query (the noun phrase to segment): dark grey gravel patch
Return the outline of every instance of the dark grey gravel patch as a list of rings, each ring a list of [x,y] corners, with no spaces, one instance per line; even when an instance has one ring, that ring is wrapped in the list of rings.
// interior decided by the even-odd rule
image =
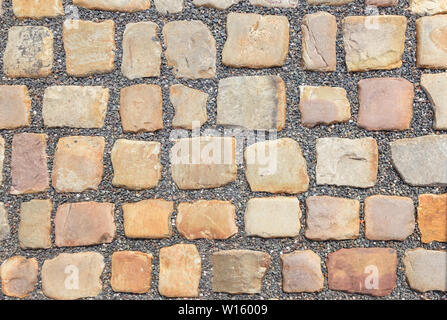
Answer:
[[[246,201],[253,197],[270,195],[266,193],[251,192],[240,164],[237,181],[218,189],[189,191],[179,190],[171,178],[169,170],[169,150],[173,144],[169,139],[174,110],[169,100],[169,85],[180,83],[209,93],[208,120],[202,129],[216,129],[222,133],[224,129],[216,126],[216,100],[218,79],[239,75],[280,75],[287,85],[287,121],[284,130],[278,133],[278,137],[289,137],[298,141],[308,164],[310,179],[309,191],[298,196],[303,214],[300,224],[305,225],[306,214],[304,203],[305,198],[312,195],[330,195],[361,200],[373,194],[384,194],[410,196],[417,206],[417,195],[424,193],[445,193],[447,188],[429,187],[411,187],[405,184],[391,165],[389,143],[395,139],[447,132],[432,130],[433,112],[429,100],[419,85],[421,73],[441,71],[415,69],[416,40],[415,17],[407,10],[409,0],[399,1],[399,7],[379,8],[380,14],[405,15],[408,19],[403,66],[397,70],[347,73],[345,64],[341,28],[342,17],[353,15],[366,15],[364,0],[359,0],[341,7],[309,6],[302,0],[295,9],[262,8],[252,6],[245,0],[225,11],[194,7],[191,0],[185,0],[185,10],[179,14],[163,16],[157,13],[152,1],[150,10],[136,13],[115,13],[78,8],[80,19],[96,21],[114,19],[116,26],[115,40],[117,45],[115,69],[112,73],[83,78],[68,77],[65,70],[65,56],[62,40],[62,23],[66,17],[40,20],[18,20],[12,15],[11,0],[4,0],[4,13],[0,20],[0,64],[5,50],[8,30],[11,26],[20,25],[46,26],[53,30],[55,59],[53,74],[46,78],[34,79],[8,79],[1,70],[1,84],[27,84],[32,100],[32,122],[30,127],[17,130],[1,130],[0,135],[6,139],[5,178],[0,194],[0,201],[6,203],[12,234],[9,239],[1,243],[0,262],[13,255],[37,257],[40,269],[44,261],[64,252],[96,251],[104,255],[106,265],[102,278],[105,287],[97,299],[162,299],[158,292],[158,253],[160,248],[178,243],[194,243],[202,256],[202,275],[199,299],[442,299],[447,299],[447,294],[439,292],[418,293],[410,289],[405,279],[403,265],[399,259],[397,286],[390,296],[379,298],[327,290],[327,280],[323,291],[318,293],[286,294],[281,291],[281,268],[279,254],[301,249],[309,249],[319,253],[323,263],[323,273],[327,278],[327,270],[324,264],[328,254],[341,248],[358,247],[391,247],[397,250],[400,260],[407,248],[447,249],[447,243],[421,244],[419,229],[405,241],[373,241],[365,239],[362,225],[360,239],[343,241],[309,241],[304,236],[304,226],[296,239],[265,239],[245,237],[243,219]],[[10,171],[11,145],[13,135],[20,132],[46,132],[48,136],[49,169],[51,170],[55,148],[60,137],[74,135],[101,135],[106,137],[103,180],[98,190],[77,194],[59,194],[52,189],[45,194],[13,196],[9,194],[11,183]],[[149,20],[159,24],[158,37],[163,40],[161,29],[165,23],[175,20],[201,20],[209,27],[217,43],[217,76],[213,79],[187,80],[174,78],[163,56],[160,78],[128,80],[121,74],[122,38],[127,23]],[[116,206],[117,237],[111,244],[72,248],[55,248],[47,250],[23,250],[19,247],[17,235],[20,203],[34,198],[54,200],[53,219],[57,207],[62,203],[89,200],[113,202]],[[181,237],[174,227],[173,238],[160,240],[128,240],[124,235],[121,204],[150,198],[161,198],[178,202],[200,199],[215,199],[230,200],[236,205],[239,233],[231,239],[222,241],[199,240],[189,241]],[[290,24],[290,38],[289,55],[283,67],[256,70],[228,68],[221,64],[221,54],[226,37],[226,16],[228,12],[250,12],[288,16]],[[315,138],[334,136],[349,138],[372,137],[379,141],[379,180],[374,188],[360,189],[347,187],[319,186],[315,185]],[[362,78],[400,76],[415,84],[414,115],[410,130],[399,132],[370,132],[356,127],[358,106],[357,83]],[[109,106],[104,128],[94,130],[76,129],[44,129],[42,117],[42,98],[46,86],[61,85],[100,85],[110,88]],[[265,279],[262,293],[254,295],[231,295],[211,292],[212,269],[211,256],[214,251],[236,248],[259,250],[269,253],[273,259]],[[120,138],[143,140],[155,140],[162,143],[162,181],[154,190],[130,191],[113,187],[111,183],[113,174],[110,155],[114,141]],[[317,12],[321,10],[337,16],[338,29],[337,44],[337,71],[331,73],[309,72],[301,69],[301,24],[304,14]],[[126,134],[122,132],[119,114],[119,92],[121,88],[138,83],[158,84],[162,87],[165,129],[152,133]],[[352,108],[352,120],[347,123],[308,129],[300,125],[300,116],[298,111],[299,85],[326,85],[346,88]],[[111,254],[119,250],[137,250],[154,253],[152,291],[141,295],[114,293],[110,286]],[[47,299],[42,293],[40,280],[30,299]],[[64,0],[64,6],[72,5],[72,1]],[[0,293],[0,299],[12,299],[4,296]]]

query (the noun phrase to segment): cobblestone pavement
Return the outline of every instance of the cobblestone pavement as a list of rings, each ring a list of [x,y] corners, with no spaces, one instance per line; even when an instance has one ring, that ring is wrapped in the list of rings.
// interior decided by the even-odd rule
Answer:
[[[60,299],[162,299],[173,296],[206,299],[447,299],[447,134],[447,75],[447,16],[441,1],[366,0],[349,1],[217,0],[154,0],[103,1],[87,0],[1,0],[0,59],[2,65],[0,88],[0,223],[1,299]],[[265,129],[267,141],[242,143],[243,134],[258,134]],[[191,156],[198,149],[198,162]]]

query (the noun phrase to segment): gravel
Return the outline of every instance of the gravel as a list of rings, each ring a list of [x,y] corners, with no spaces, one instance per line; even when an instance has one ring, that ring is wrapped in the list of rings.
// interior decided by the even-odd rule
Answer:
[[[4,177],[0,201],[6,203],[13,237],[3,242],[0,251],[0,261],[15,255],[38,258],[40,268],[44,260],[52,258],[62,252],[97,251],[105,256],[106,266],[102,276],[104,288],[98,299],[162,299],[157,290],[158,276],[158,253],[160,248],[178,243],[194,243],[202,256],[202,278],[200,284],[200,299],[378,299],[369,296],[343,293],[327,289],[327,280],[323,291],[315,294],[284,294],[281,289],[281,269],[279,255],[299,249],[310,249],[318,253],[324,262],[328,254],[341,248],[360,247],[391,247],[397,250],[399,258],[397,286],[393,293],[383,299],[447,299],[447,293],[433,292],[422,294],[411,290],[406,282],[401,259],[405,250],[409,248],[446,249],[446,243],[421,244],[418,230],[404,242],[390,241],[371,241],[365,239],[363,224],[360,239],[341,241],[310,241],[303,237],[303,227],[298,238],[276,239],[247,238],[244,234],[243,216],[246,202],[250,198],[269,194],[251,192],[244,176],[243,167],[239,164],[239,173],[237,181],[224,187],[208,190],[184,191],[177,188],[170,175],[168,157],[172,143],[169,139],[174,110],[169,101],[169,85],[181,83],[209,93],[208,113],[209,119],[202,129],[216,129],[223,133],[222,128],[216,127],[216,100],[218,79],[238,75],[260,75],[271,74],[280,75],[287,84],[287,120],[285,129],[278,133],[278,137],[289,137],[298,141],[306,158],[311,179],[309,191],[298,195],[304,213],[300,223],[305,224],[304,198],[313,195],[330,195],[362,200],[369,195],[382,194],[409,196],[417,203],[417,195],[424,193],[446,193],[445,188],[431,187],[412,187],[405,184],[391,165],[389,142],[397,139],[436,133],[432,128],[433,112],[427,97],[419,85],[422,70],[415,68],[416,39],[415,32],[415,17],[408,12],[408,1],[399,1],[399,7],[379,8],[380,14],[406,15],[409,20],[402,68],[396,70],[355,73],[347,73],[344,58],[341,30],[341,18],[351,15],[366,15],[364,1],[359,0],[341,7],[317,6],[310,7],[302,0],[296,9],[261,8],[252,6],[245,0],[225,11],[194,7],[191,0],[187,0],[184,11],[180,14],[163,16],[157,12],[152,1],[150,10],[140,13],[117,13],[76,9],[81,19],[96,21],[112,18],[116,24],[116,66],[113,73],[84,78],[67,77],[65,70],[65,60],[62,39],[62,22],[68,16],[52,19],[20,21],[12,15],[11,0],[4,0],[4,15],[0,20],[0,59],[5,49],[8,30],[13,25],[43,25],[52,29],[55,37],[55,61],[52,76],[40,79],[8,79],[1,73],[1,84],[23,84],[28,86],[32,100],[32,122],[30,127],[19,130],[5,130],[0,133],[7,142]],[[11,156],[10,147],[13,135],[19,132],[46,132],[48,136],[49,169],[52,170],[52,162],[57,142],[60,137],[74,135],[101,135],[106,137],[105,170],[102,182],[98,190],[75,194],[58,194],[52,189],[45,194],[13,196],[8,193],[11,183],[9,166]],[[158,24],[160,39],[162,26],[170,20],[201,20],[209,27],[217,43],[217,75],[216,79],[186,80],[174,78],[163,56],[161,77],[130,81],[123,77],[120,70],[122,55],[121,43],[126,23],[150,20]],[[54,208],[63,203],[90,200],[115,202],[116,208],[117,238],[111,244],[73,248],[55,248],[47,250],[23,250],[19,247],[17,237],[20,203],[34,198],[54,200]],[[178,202],[199,199],[212,199],[231,200],[237,206],[237,221],[240,231],[235,237],[224,241],[199,240],[189,241],[181,237],[175,229],[172,238],[161,240],[136,240],[124,238],[121,204],[155,197]],[[287,16],[290,23],[290,40],[289,55],[284,67],[258,70],[227,68],[221,64],[221,54],[226,37],[225,28],[227,11],[238,12],[252,12]],[[361,189],[345,187],[319,186],[315,185],[315,138],[335,136],[348,138],[375,137],[379,146],[379,172],[377,184],[373,188]],[[410,130],[402,132],[369,132],[356,126],[358,106],[356,84],[363,77],[401,76],[416,84],[414,114]],[[42,118],[42,100],[44,89],[50,85],[101,85],[112,89],[105,126],[101,129],[44,129]],[[115,188],[111,183],[113,175],[110,154],[114,141],[119,138],[161,141],[162,147],[163,179],[157,188],[138,192]],[[265,251],[271,255],[273,260],[265,279],[262,293],[255,295],[232,295],[213,293],[211,289],[212,272],[210,260],[213,251],[242,248]],[[322,10],[336,15],[339,33],[337,39],[337,71],[332,73],[316,73],[301,71],[301,21],[305,13],[313,13]],[[155,133],[124,134],[121,128],[119,114],[119,89],[136,83],[152,83],[162,86],[165,129]],[[300,125],[298,109],[299,85],[324,85],[345,87],[352,106],[352,120],[348,123],[307,129]],[[110,288],[111,254],[118,250],[137,250],[154,253],[152,290],[147,294],[138,295],[115,293]],[[42,293],[40,279],[36,289],[29,298],[34,299],[47,299]],[[72,2],[65,0],[63,5],[67,8]],[[327,278],[327,270],[323,265],[323,272]],[[11,299],[1,294],[0,299]]]

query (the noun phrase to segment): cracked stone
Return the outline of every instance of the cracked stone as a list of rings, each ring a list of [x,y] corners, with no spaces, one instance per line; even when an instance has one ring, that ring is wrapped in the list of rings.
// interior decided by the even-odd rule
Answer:
[[[45,126],[50,127],[90,128],[103,128],[104,122],[106,115],[109,98],[109,89],[99,86],[53,86],[45,89],[43,101],[42,114]]]
[[[346,91],[344,88],[321,86],[300,86],[300,96],[299,109],[301,116],[301,122],[303,126],[311,128],[317,125],[330,125],[336,123],[346,122],[351,118],[350,103],[347,97]]]
[[[198,7],[207,7],[214,8],[220,10],[225,10],[232,6],[233,5],[238,3],[242,0],[193,0],[193,4]]]
[[[0,85],[0,113],[2,116],[0,119],[0,129],[14,129],[22,127],[26,127],[30,125],[30,120],[31,100],[26,86],[22,85]]]
[[[418,200],[417,215],[418,225],[421,235],[421,242],[426,243],[430,243],[434,241],[443,242],[447,242],[447,193],[439,195],[431,194],[425,194],[419,195]]]
[[[0,268],[2,288],[3,294],[12,297],[23,298],[27,297],[33,290],[38,281],[38,261],[34,258],[27,258],[20,256],[13,256],[13,257],[6,259],[2,264]]]
[[[212,281],[212,290],[215,292],[223,292],[233,294],[255,294],[261,292],[264,278],[271,262],[271,256],[265,252],[249,250],[225,250],[216,252],[211,256],[213,278]]]
[[[316,144],[317,161],[316,172],[316,181],[318,185],[324,185],[349,186],[361,188],[368,188],[374,186],[377,180],[378,166],[378,149],[376,139],[368,137],[359,139],[335,138],[318,138]]]
[[[78,253],[62,253],[52,259],[45,260],[43,264],[41,273],[42,283],[42,291],[49,298],[61,300],[71,300],[90,297],[96,297],[102,290],[102,286],[101,275],[105,266],[104,262],[104,258],[100,253],[94,252],[80,252]]]
[[[337,25],[335,16],[328,13],[320,11],[320,12],[305,15],[301,26],[302,34],[302,51],[303,69],[305,70],[320,71],[336,71],[336,47]]]
[[[168,66],[173,68],[172,71],[176,78],[196,79],[203,78],[214,78],[216,71],[216,42],[208,27],[203,22],[196,20],[191,21],[172,21],[164,25],[163,30],[163,36],[165,40],[166,48],[165,55],[167,60]]]
[[[162,52],[160,42],[157,36],[158,28],[157,24],[150,22],[140,22],[138,23],[130,23],[126,25],[123,40],[123,57],[121,69],[124,76],[131,80],[147,77],[160,77],[161,54]]]
[[[444,0],[410,0],[410,9],[413,14],[426,15],[424,14],[433,15],[443,13],[447,13],[447,2]]]
[[[282,66],[285,62],[288,54],[289,40],[289,23],[287,17],[283,16],[269,15],[262,15],[251,13],[236,13],[230,12],[227,17],[227,38],[222,53],[222,63],[228,66],[240,68],[244,67],[251,68],[264,68],[278,66]]]
[[[110,11],[131,12],[144,11],[150,8],[150,0],[73,0],[73,4],[82,7],[89,9],[105,10]]]
[[[40,26],[12,26],[8,32],[8,39],[5,51],[3,57],[3,68],[6,76],[12,78],[35,78],[46,77],[51,74],[53,65],[53,33],[49,28]]]
[[[230,201],[208,200],[199,200],[194,202],[183,202],[178,205],[177,212],[178,210],[176,224],[180,234],[189,240],[202,239],[227,239],[239,232],[236,223],[236,208]]]
[[[405,33],[407,25],[407,18],[403,16],[384,15],[378,16],[351,16],[343,19],[343,38],[346,55],[346,63],[348,71],[386,70],[400,68],[402,64],[401,58],[404,50],[405,37]]]
[[[179,244],[168,247],[164,247],[160,249],[159,257],[160,263],[160,268],[158,288],[161,295],[168,297],[197,297],[199,293],[199,284],[201,277],[201,258],[195,245],[191,244]]]
[[[439,130],[447,130],[447,92],[445,89],[447,86],[447,73],[440,73],[436,74],[423,74],[421,77],[421,85],[430,100],[431,103],[434,110],[434,129]]]
[[[182,12],[184,8],[184,0],[154,0],[154,3],[156,8],[158,12],[164,15],[168,14],[174,14]]]
[[[234,126],[252,130],[266,130],[275,129],[279,131],[283,129],[285,125],[286,111],[286,89],[284,81],[278,76],[266,75],[268,76],[248,76],[232,77],[221,79],[218,85],[217,108],[217,125]]]
[[[49,189],[49,179],[46,150],[47,146],[46,140],[47,134],[27,133],[14,134],[12,144],[11,167],[11,179],[12,181],[10,190],[11,194],[23,194],[43,192]]]
[[[309,179],[306,161],[302,154],[299,144],[295,140],[288,138],[281,138],[281,139],[259,142],[251,145],[246,148],[244,154],[246,165],[245,175],[252,191],[261,191],[275,193],[287,193],[292,194],[301,193],[307,191],[309,186]]]
[[[13,11],[15,16],[20,19],[27,18],[40,19],[48,17],[55,17],[59,16],[64,15],[64,10],[62,0],[32,0],[34,1],[26,0],[13,0],[12,3]]]
[[[390,143],[391,149],[391,159],[395,168],[406,183],[413,186],[447,186],[447,135],[427,135],[422,137],[399,139]]]
[[[447,15],[437,15],[435,16],[423,17],[416,20],[416,26],[417,46],[416,57],[417,67],[421,68],[440,69],[447,69]]]
[[[115,37],[115,24],[113,20],[106,20],[100,23],[96,23],[91,21],[75,20],[66,20],[63,25],[63,40],[66,57],[66,66],[67,74],[71,76],[80,77],[96,74],[102,74],[114,71],[115,48],[116,49],[114,37]]]
[[[157,239],[168,238],[172,236],[172,229],[171,216],[174,210],[174,202],[160,199],[148,199],[133,203],[126,203],[122,204],[124,224],[124,232],[127,238]]]
[[[8,239],[10,235],[10,228],[8,220],[8,214],[5,208],[4,203],[0,202],[0,241],[2,241]]]
[[[301,228],[300,219],[302,215],[299,205],[299,200],[295,197],[271,197],[267,198],[253,198],[248,200],[244,218],[246,236],[257,236],[265,238],[297,237]]]
[[[137,293],[145,293],[149,292],[151,285],[152,262],[153,256],[152,254],[145,253],[137,251],[117,251],[112,254],[112,265],[111,284],[112,290],[116,292]]]
[[[181,84],[177,84],[170,87],[170,100],[175,109],[175,115],[172,121],[172,126],[175,128],[182,128],[191,130],[204,124],[207,120],[207,110],[206,108],[209,95],[197,89],[190,88]]]
[[[154,188],[157,186],[161,178],[161,174],[162,166],[160,162],[161,143],[150,141],[138,141],[119,139],[114,144],[111,154],[111,159],[114,173],[112,182],[113,186],[126,188],[133,190],[140,190]]]
[[[27,202],[22,202],[20,210],[20,222],[18,230],[18,236],[20,247],[23,249],[35,249],[42,248],[44,249],[51,248],[51,214],[53,206],[51,200],[42,200],[34,199]]]

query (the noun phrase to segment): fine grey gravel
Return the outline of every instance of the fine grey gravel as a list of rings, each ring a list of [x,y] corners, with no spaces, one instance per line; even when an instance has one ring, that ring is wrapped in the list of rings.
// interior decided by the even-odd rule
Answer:
[[[278,133],[278,137],[289,137],[298,141],[307,162],[310,179],[309,191],[298,195],[302,211],[301,224],[306,225],[305,197],[323,195],[345,197],[362,201],[368,196],[376,194],[411,196],[416,206],[418,194],[447,192],[443,187],[413,187],[404,183],[391,164],[390,141],[447,131],[433,131],[433,112],[428,98],[419,85],[422,70],[415,67],[416,44],[415,23],[416,17],[408,12],[408,0],[399,0],[399,7],[379,8],[380,14],[405,15],[408,19],[403,66],[397,70],[347,73],[342,42],[341,18],[352,15],[366,15],[364,0],[357,0],[341,7],[309,6],[302,0],[295,9],[255,7],[245,0],[224,11],[194,6],[191,0],[186,0],[184,10],[178,14],[164,16],[157,12],[153,2],[149,10],[136,13],[115,13],[70,7],[71,1],[63,0],[67,16],[58,18],[39,20],[18,20],[12,15],[11,0],[4,0],[3,4],[4,12],[0,20],[0,62],[4,52],[9,27],[22,25],[45,26],[54,31],[54,73],[47,78],[33,79],[8,79],[1,70],[1,84],[23,84],[28,86],[32,100],[32,122],[30,127],[18,130],[5,130],[0,133],[10,147],[15,132],[46,132],[48,136],[49,169],[52,169],[54,152],[59,137],[74,135],[101,135],[106,137],[105,172],[98,190],[72,194],[56,193],[52,188],[47,194],[10,196],[11,177],[10,172],[11,149],[6,147],[4,179],[0,194],[0,202],[5,202],[12,234],[0,247],[0,262],[14,255],[37,257],[41,269],[44,260],[50,259],[63,252],[95,251],[104,255],[106,267],[102,276],[104,287],[97,299],[163,299],[158,292],[159,248],[179,243],[196,243],[202,259],[202,278],[200,282],[200,299],[378,299],[372,297],[329,290],[325,280],[325,289],[319,293],[285,294],[281,288],[281,275],[280,254],[303,249],[314,250],[325,262],[329,253],[341,248],[362,247],[390,247],[396,249],[399,257],[397,286],[391,295],[381,299],[447,299],[447,294],[440,292],[419,293],[410,289],[406,281],[401,259],[406,249],[420,247],[428,249],[446,249],[446,243],[421,244],[419,229],[403,242],[365,240],[363,223],[359,239],[340,241],[311,241],[304,238],[304,227],[297,238],[267,239],[245,236],[243,217],[246,203],[251,197],[270,196],[266,193],[251,192],[245,178],[242,165],[239,165],[238,181],[217,189],[184,191],[177,188],[171,177],[168,164],[169,150],[174,143],[169,140],[174,109],[169,100],[169,86],[180,83],[209,93],[208,120],[202,129],[216,129],[223,133],[222,127],[216,127],[216,101],[218,80],[231,76],[254,75],[280,75],[287,86],[287,118],[285,128]],[[164,55],[160,78],[128,80],[121,73],[122,50],[121,45],[126,24],[141,21],[151,21],[159,24],[158,36],[162,39],[161,31],[164,24],[176,20],[200,20],[209,27],[217,43],[217,76],[212,79],[186,80],[176,79],[168,68]],[[44,199],[49,198],[54,200],[53,219],[57,207],[63,203],[89,200],[114,202],[116,206],[117,238],[110,244],[71,248],[54,248],[47,250],[21,250],[17,237],[20,203],[34,198]],[[181,237],[175,228],[173,238],[158,240],[141,240],[127,239],[124,235],[121,204],[155,197],[178,202],[200,199],[231,200],[236,207],[239,233],[231,239],[221,241],[199,240],[190,241]],[[256,70],[228,68],[221,64],[221,55],[226,36],[226,17],[228,12],[249,12],[287,16],[290,24],[290,41],[289,54],[283,67]],[[371,137],[377,139],[379,150],[379,169],[378,180],[374,188],[358,189],[349,187],[317,186],[315,178],[315,140],[322,137],[360,138]],[[358,128],[356,124],[358,110],[357,83],[360,79],[383,76],[402,77],[415,84],[414,116],[409,130],[401,132],[373,132]],[[77,14],[82,19],[96,21],[112,18],[116,25],[116,39],[117,47],[115,68],[112,73],[84,78],[68,77],[65,71],[65,56],[62,40],[62,22]],[[104,86],[110,89],[110,100],[104,128],[98,129],[44,128],[42,117],[42,99],[45,88],[56,85]],[[211,292],[211,257],[214,252],[227,249],[252,249],[266,252],[272,256],[272,262],[266,276],[261,295],[232,295]],[[158,141],[162,143],[162,180],[157,188],[143,191],[132,191],[113,187],[110,154],[114,141],[121,138]],[[336,15],[338,24],[337,47],[337,71],[330,73],[306,72],[301,69],[301,24],[303,15],[322,10]],[[164,129],[153,133],[123,134],[119,116],[119,89],[137,83],[159,84],[163,91]],[[352,108],[352,119],[346,123],[308,129],[301,125],[298,109],[300,85],[326,85],[346,88]],[[119,250],[138,250],[154,254],[152,287],[148,294],[136,295],[113,292],[110,285],[111,254]],[[47,299],[42,293],[40,280],[30,299]],[[323,263],[323,272],[327,280],[327,269]],[[1,294],[0,299],[11,299]]]

